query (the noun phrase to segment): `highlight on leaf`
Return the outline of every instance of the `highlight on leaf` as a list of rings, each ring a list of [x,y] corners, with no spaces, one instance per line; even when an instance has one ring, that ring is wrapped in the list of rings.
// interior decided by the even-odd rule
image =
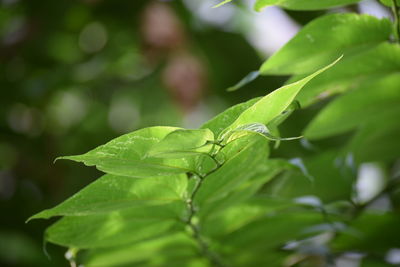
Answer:
[[[233,1],[234,0],[225,0],[220,3],[213,6],[213,8],[217,8],[223,5]]]
[[[242,112],[232,124],[223,131],[220,135],[222,135],[243,125],[251,123],[258,123],[267,124],[276,117],[289,107],[303,87],[314,78],[325,71],[334,66],[337,62],[341,60],[342,56],[333,62],[308,76],[298,81],[284,86],[278,89],[263,97]]]
[[[228,92],[232,92],[238,90],[248,84],[255,80],[260,74],[260,72],[258,71],[252,71],[236,84],[232,86],[227,89]]]
[[[274,136],[271,132],[266,125],[259,123],[252,123],[250,124],[241,126],[233,130],[225,136],[224,137],[226,143],[232,142],[232,141],[242,137],[243,136],[249,133],[254,133],[259,134],[269,140],[274,141],[287,141],[294,140],[302,138],[302,136],[294,137],[284,137]]]

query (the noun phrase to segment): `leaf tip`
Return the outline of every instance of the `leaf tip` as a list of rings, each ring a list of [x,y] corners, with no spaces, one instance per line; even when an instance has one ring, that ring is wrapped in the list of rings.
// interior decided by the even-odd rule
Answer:
[[[25,224],[26,224],[35,219],[38,219],[40,217],[36,216],[39,214],[36,214],[29,217],[29,218],[25,220]]]
[[[232,1],[233,0],[225,0],[211,7],[213,8],[217,8],[223,5]]]
[[[344,56],[343,54],[340,56],[335,60],[334,61],[323,68],[322,68],[321,72],[323,72],[328,69],[330,68],[339,62]]]
[[[243,78],[237,83],[234,85],[226,89],[227,92],[232,92],[237,90],[241,88],[250,83],[256,79],[257,79],[260,74],[260,71],[258,70],[254,70],[256,71],[252,71]]]
[[[64,158],[61,156],[59,157],[58,157],[53,160],[53,164],[55,164],[58,160],[62,160]]]
[[[80,156],[72,155],[74,156],[62,156],[55,158],[55,160],[53,162],[54,165],[58,160],[70,160],[79,162],[81,161],[77,158]]]

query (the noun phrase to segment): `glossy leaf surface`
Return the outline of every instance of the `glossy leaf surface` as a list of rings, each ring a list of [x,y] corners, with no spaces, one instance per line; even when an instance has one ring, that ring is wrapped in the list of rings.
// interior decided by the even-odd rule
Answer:
[[[100,170],[110,174],[141,178],[151,176],[162,176],[174,173],[184,173],[189,171],[193,168],[188,161],[180,160],[171,160],[146,157],[147,153],[151,147],[163,139],[166,135],[178,129],[171,127],[151,127],[130,133],[117,138],[85,154],[78,156],[73,156],[61,157],[61,159],[67,159],[82,162],[86,165],[91,166],[95,166]]]
[[[174,202],[182,202],[186,191],[187,179],[184,175],[180,175],[161,177],[146,179],[132,179],[131,177],[117,176],[107,174],[97,180],[73,196],[57,206],[51,209],[43,211],[35,215],[30,219],[45,218],[49,218],[55,216],[79,216],[97,214],[103,214],[114,211],[136,207],[142,207],[158,205]]]
[[[256,122],[264,124],[268,124],[271,120],[278,116],[285,110],[286,110],[293,101],[296,96],[305,85],[315,77],[322,73],[336,64],[340,59],[340,58],[334,62],[329,65],[306,77],[294,83],[286,85],[276,90],[264,97],[259,100],[251,106],[242,112],[236,120],[231,124],[227,130],[233,130],[240,126]]]
[[[390,21],[386,19],[381,20],[368,15],[362,15],[350,13],[344,14],[339,13],[324,16],[314,20],[301,29],[299,33],[282,48],[268,59],[261,67],[260,72],[264,75],[268,74],[277,75],[302,74],[310,73],[324,66],[331,62],[343,54],[345,59],[364,50],[370,49],[382,42],[389,40],[392,30]]]

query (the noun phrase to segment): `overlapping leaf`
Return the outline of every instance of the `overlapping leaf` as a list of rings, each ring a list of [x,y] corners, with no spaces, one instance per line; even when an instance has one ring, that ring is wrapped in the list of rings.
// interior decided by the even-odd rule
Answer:
[[[375,46],[382,42],[389,40],[392,29],[390,21],[386,19],[381,20],[371,16],[348,13],[340,13],[323,16],[311,22],[301,29],[299,33],[282,48],[268,59],[261,67],[260,71],[262,75],[271,74],[279,75],[302,74],[310,73],[322,67],[342,55],[346,58]]]
[[[206,202],[210,202],[226,195],[228,192],[258,173],[264,170],[264,164],[267,159],[269,152],[268,143],[260,137],[262,139],[256,138],[248,143],[240,152],[230,159],[218,170],[209,175],[204,181],[199,191],[196,196],[195,201],[200,206]],[[242,166],[239,169],[238,166]]]
[[[400,235],[397,229],[400,222],[400,217],[398,214],[390,212],[383,214],[376,212],[367,212],[353,221],[350,226],[351,230],[337,238],[333,243],[333,248],[337,251],[343,251],[347,249],[357,249],[358,251],[369,252],[383,256],[390,248],[398,247],[400,243],[399,244]]]
[[[317,213],[301,210],[296,212],[280,213],[267,215],[249,223],[237,230],[219,239],[225,245],[225,249],[230,252],[231,261],[238,261],[245,265],[244,259],[242,257],[249,253],[258,259],[257,255],[267,255],[281,248],[286,243],[296,238],[304,236],[303,232],[305,228],[310,227],[321,222],[321,215]],[[245,253],[239,253],[244,248],[246,248]],[[281,263],[276,266],[280,266],[282,262]]]
[[[363,162],[380,161],[387,161],[389,162],[400,157],[400,144],[397,140],[400,135],[400,126],[398,122],[398,119],[400,115],[400,107],[397,105],[381,111],[380,116],[374,121],[369,122],[361,127],[344,149],[345,152],[354,156],[355,161],[359,163]]]
[[[342,166],[341,162],[340,162],[342,154],[340,149],[336,149],[334,150],[326,150],[312,156],[304,158],[304,167],[306,170],[306,175],[299,171],[291,172],[286,172],[284,177],[274,181],[265,190],[264,194],[276,195],[285,198],[295,198],[307,195],[312,195],[317,197],[326,202],[336,201],[344,199],[350,195],[353,187],[353,183],[355,179],[354,174],[350,171],[348,166]],[[344,157],[341,161],[345,161]]]
[[[148,207],[150,212],[152,206],[166,204],[174,202],[183,202],[186,191],[187,183],[187,179],[185,175],[178,175],[162,177],[157,177],[149,179],[133,179],[129,177],[121,176],[116,176],[107,174],[97,180],[73,196],[57,206],[51,209],[43,211],[33,216],[31,219],[44,218],[49,218],[55,216],[78,216],[98,214],[103,214],[114,211],[136,207]]]
[[[395,74],[381,79],[374,83],[364,84],[355,90],[339,97],[332,102],[317,115],[305,130],[305,136],[309,139],[316,139],[328,137],[348,131],[368,122],[378,120],[389,108],[398,106],[400,102],[400,93],[399,89],[400,79],[400,75]]]
[[[207,220],[204,224],[204,233],[208,236],[223,236],[233,232],[241,228],[255,220],[289,207],[294,206],[293,202],[287,199],[283,199],[267,197],[256,197],[248,199],[247,201],[240,200],[241,203],[227,208],[219,212],[213,212],[214,216]]]
[[[146,157],[147,153],[153,145],[157,143],[170,133],[179,129],[172,127],[150,127],[127,134],[117,138],[85,154],[77,156],[73,156],[61,157],[61,159],[68,159],[83,163],[89,166],[95,166],[100,170],[110,174],[133,177],[139,178],[143,178],[155,176],[162,176],[172,174],[183,173],[194,170],[193,161],[181,159],[163,159]]]
[[[385,5],[391,7],[389,6],[393,6],[393,2],[394,0],[381,0],[379,1]],[[397,3],[398,4],[400,4],[400,1],[399,0],[395,0]]]
[[[362,83],[369,82],[375,82],[376,80],[391,74],[397,73],[400,69],[400,48],[399,44],[383,43],[373,48],[362,52],[349,58],[345,58],[331,69],[320,75],[307,84],[297,97],[300,102],[302,107],[305,107],[330,96],[355,88],[359,88]],[[295,77],[289,82],[291,82],[300,78],[299,76]]]
[[[84,265],[90,267],[131,266],[141,265],[152,266],[159,266],[161,262],[167,262],[172,265],[177,266],[185,263],[189,264],[189,262],[196,258],[198,254],[196,244],[189,236],[182,232],[168,235],[147,241],[104,249],[97,249],[91,250],[89,254],[85,257]],[[153,256],[157,254],[157,258]]]
[[[284,110],[286,110],[303,87],[315,77],[322,73],[326,70],[330,68],[337,63],[340,59],[340,58],[335,61],[327,66],[300,80],[291,84],[282,87],[274,91],[256,102],[251,106],[244,110],[237,118],[224,132],[228,132],[237,128],[244,125],[252,123],[258,123],[267,124],[276,117],[280,115]]]
[[[81,156],[62,157],[97,167],[107,174],[55,208],[38,213],[32,218],[48,218],[54,216],[65,216],[47,230],[46,239],[54,244],[89,250],[83,262],[87,266],[209,266],[207,258],[213,251],[224,257],[224,262],[237,266],[281,266],[286,253],[280,250],[287,241],[310,236],[304,229],[321,223],[324,217],[319,210],[298,209],[279,211],[293,205],[291,198],[312,194],[323,202],[349,198],[352,190],[352,173],[346,174],[347,169],[339,164],[343,152],[340,148],[304,158],[304,166],[311,175],[312,179],[295,171],[282,172],[294,168],[287,160],[269,160],[269,142],[261,134],[273,140],[281,140],[277,127],[297,108],[296,98],[304,106],[330,95],[354,89],[335,100],[319,114],[306,130],[307,137],[314,139],[329,137],[355,129],[359,130],[344,151],[359,160],[394,160],[400,156],[397,152],[400,148],[392,143],[400,134],[400,128],[397,124],[379,120],[395,121],[400,113],[398,106],[400,95],[398,91],[400,63],[400,49],[398,45],[387,43],[392,30],[388,20],[380,20],[366,15],[344,14],[332,14],[316,20],[308,25],[280,51],[269,59],[261,68],[263,74],[296,74],[291,83],[265,96],[234,106],[203,125],[201,130],[188,130],[170,127],[151,127],[122,136]],[[257,0],[256,9],[276,4],[289,9],[322,9],[358,2],[356,0]],[[338,251],[355,247],[367,250],[375,249],[361,247],[359,241],[345,235],[336,242]],[[354,224],[357,229],[366,233],[363,242],[377,238],[373,230]],[[398,221],[397,215],[374,225],[392,228]],[[331,69],[337,61],[307,76],[342,55],[346,58]],[[255,71],[238,84],[244,84],[257,76]],[[262,198],[260,194],[272,196],[278,194],[285,199]],[[390,246],[398,246],[394,239],[389,239]],[[362,159],[359,155],[374,155]],[[194,191],[196,182],[199,186],[198,191]],[[194,192],[194,199],[188,199]]]
[[[179,158],[179,157],[195,155],[203,153],[207,153],[210,151],[212,142],[214,141],[214,137],[213,133],[209,129],[191,130],[187,130],[183,129],[181,130],[177,130],[170,133],[163,139],[155,145],[147,152],[147,156],[150,157],[169,158],[167,157],[175,158]]]
[[[175,203],[159,206],[147,207],[149,206],[131,208],[110,212],[106,214],[100,214],[81,216],[70,216],[64,217],[48,228],[46,232],[46,240],[53,243],[69,247],[82,248],[95,248],[108,247],[127,244],[157,237],[164,234],[169,233],[175,228],[182,228],[183,226],[179,219],[185,208],[184,202],[180,203]]]
[[[215,136],[219,136],[222,131],[234,122],[241,113],[250,107],[259,100],[261,99],[259,98],[256,98],[249,100],[246,102],[238,104],[229,108],[216,116],[204,124],[201,128],[204,129],[209,129],[213,132]]]
[[[263,166],[264,170],[259,172],[254,176],[247,180],[242,182],[242,183],[229,192],[223,197],[215,201],[204,203],[198,213],[200,218],[204,219],[206,221],[214,216],[218,216],[219,212],[244,202],[251,198],[259,192],[261,188],[267,184],[277,175],[286,170],[292,170],[297,168],[286,160],[272,159],[268,159]]]

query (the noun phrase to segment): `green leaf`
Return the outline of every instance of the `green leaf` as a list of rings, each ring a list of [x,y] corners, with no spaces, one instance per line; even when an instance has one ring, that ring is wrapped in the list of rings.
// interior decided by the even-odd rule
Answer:
[[[299,94],[297,98],[300,101],[302,108],[336,94],[341,93],[353,88],[358,88],[361,84],[373,82],[388,75],[396,73],[400,70],[400,48],[399,44],[383,43],[376,47],[360,53],[351,57],[345,58],[329,70],[309,82]],[[302,77],[294,77],[291,81],[298,79]]]
[[[197,256],[198,253],[195,241],[184,233],[176,233],[143,242],[104,249],[95,249],[90,251],[83,261],[84,266],[92,267],[126,266],[137,266],[133,264],[148,266],[159,266],[161,262],[166,262],[174,266],[177,266],[186,260]]]
[[[116,211],[106,214],[101,214],[82,216],[68,216],[61,219],[47,229],[46,234],[46,240],[50,242],[64,246],[79,248],[93,248],[108,247],[132,243],[152,238],[158,237],[163,234],[170,233],[174,228],[178,229],[183,227],[182,223],[177,220],[185,209],[185,205],[182,201],[181,205],[171,204],[161,206],[145,207],[137,207]]]
[[[295,110],[300,109],[300,105],[298,101],[295,100],[290,104],[288,108],[279,115],[273,119],[266,125],[269,130],[272,134],[275,139],[276,143],[275,142],[274,148],[276,149],[280,146],[281,140],[291,140],[300,138],[302,137],[282,138],[280,136],[280,132],[278,128],[278,126],[286,120]]]
[[[393,6],[393,0],[379,0],[381,3],[385,5],[390,7]],[[400,0],[396,0],[397,4],[400,4]]]
[[[306,173],[298,171],[288,171],[278,178],[280,179],[275,179],[270,183],[268,187],[265,187],[263,192],[268,195],[277,196],[284,198],[295,198],[310,195],[318,197],[325,203],[346,199],[350,196],[353,190],[354,176],[350,170],[338,164],[338,160],[342,153],[340,149],[334,150],[324,150],[309,157],[305,157],[303,160]]]
[[[364,84],[355,90],[339,97],[332,102],[317,115],[306,128],[304,133],[305,137],[311,140],[329,137],[338,134],[354,129],[367,122],[378,120],[384,111],[391,107],[397,106],[400,102],[400,93],[399,89],[400,77],[398,74],[389,76],[371,84]]]
[[[366,212],[356,219],[350,224],[350,229],[352,230],[342,234],[333,242],[332,246],[335,251],[356,250],[362,252],[371,252],[375,255],[380,254],[383,256],[390,248],[394,248],[399,246],[400,234],[398,230],[398,226],[400,223],[400,216],[395,213],[380,213]]]
[[[269,168],[263,165],[267,160],[269,152],[268,142],[262,137],[256,135],[247,139],[246,146],[240,150],[241,151],[225,162],[223,166],[216,171],[207,176],[204,180],[195,198],[195,203],[200,206],[207,202],[212,202],[224,196],[241,184],[247,180]]]
[[[287,109],[286,109],[280,114],[270,121],[267,125],[268,128],[276,128],[282,123],[296,110],[301,108],[300,103],[297,101],[295,101],[291,103]]]
[[[246,251],[253,251],[255,255],[263,255],[271,253],[280,248],[287,242],[291,241],[304,236],[303,232],[306,228],[316,224],[321,223],[322,218],[321,215],[316,212],[312,212],[300,209],[296,212],[283,212],[274,214],[266,215],[258,219],[219,239],[221,243],[225,244],[233,252],[232,257],[234,253],[238,253],[238,258],[242,255],[239,250],[246,248]]]
[[[302,74],[310,73],[322,67],[342,55],[346,58],[352,55],[373,47],[382,42],[389,40],[392,30],[391,22],[387,19],[378,19],[372,16],[347,13],[348,14],[338,13],[320,17],[314,20],[301,29],[299,33],[282,48],[274,54],[261,66],[260,71],[262,75],[270,74],[279,75]],[[318,2],[327,2],[322,0]]]
[[[315,10],[332,8],[359,2],[360,0],[256,0],[254,8],[257,11],[261,11],[263,8],[274,5],[278,5],[286,9],[297,10]]]
[[[119,137],[101,146],[82,155],[61,157],[61,159],[68,159],[83,163],[88,166],[95,166],[100,170],[110,174],[139,178],[168,175],[188,172],[194,169],[193,162],[182,159],[162,159],[146,157],[147,153],[151,147],[163,139],[168,134],[178,129],[173,127],[150,127],[133,132]]]
[[[259,71],[252,71],[236,84],[235,85],[228,88],[227,91],[231,92],[239,89],[253,81],[260,75]]]
[[[108,174],[103,176],[62,203],[51,209],[45,210],[29,218],[34,219],[42,218],[46,219],[55,216],[79,216],[105,213],[134,207],[159,205],[174,202],[182,202],[185,196],[187,184],[187,180],[186,175],[179,175],[163,177],[158,177],[150,179],[133,179],[129,177],[110,175]]]
[[[206,221],[203,225],[205,235],[210,236],[223,236],[233,232],[250,223],[255,220],[289,207],[294,206],[293,202],[287,199],[282,199],[267,197],[253,197],[245,202],[226,208],[219,212],[215,212],[213,216]]]
[[[150,157],[179,157],[184,156],[197,155],[196,151],[197,152],[202,153],[207,153],[211,148],[210,142],[212,143],[214,140],[214,136],[212,131],[208,129],[190,130],[180,129],[170,133],[165,137],[160,142],[156,144],[148,151],[147,156]]]
[[[204,124],[201,128],[204,129],[208,128],[209,129],[213,132],[215,136],[219,136],[222,131],[234,122],[241,113],[250,107],[259,100],[261,99],[259,96],[258,98],[254,98],[246,102],[238,104],[229,108]]]
[[[252,123],[250,124],[244,125],[239,127],[234,130],[233,130],[227,134],[226,139],[226,143],[232,142],[232,141],[242,137],[249,134],[250,133],[256,133],[272,141],[280,141],[295,140],[300,138],[302,137],[296,137],[282,138],[278,136],[274,136],[271,132],[271,131],[266,125],[259,123]]]
[[[400,144],[397,139],[400,135],[400,127],[398,123],[398,119],[400,115],[400,107],[397,105],[381,112],[379,117],[374,121],[369,122],[361,127],[359,131],[354,136],[349,143],[343,150],[347,153],[351,153],[354,157],[355,161],[359,163],[363,162],[380,161],[385,161],[389,162],[400,157]]]
[[[285,160],[274,159],[270,159],[265,162],[264,167],[265,169],[249,179],[244,181],[230,192],[228,192],[225,196],[221,198],[216,201],[212,201],[208,203],[203,204],[199,212],[199,217],[205,220],[209,217],[217,216],[222,211],[235,205],[239,205],[252,197],[266,184],[270,181],[277,175],[283,171],[288,170],[294,169],[296,167]]]
[[[284,86],[276,90],[264,97],[259,100],[251,106],[242,112],[239,116],[225,131],[225,133],[244,125],[257,122],[258,123],[267,124],[286,110],[293,101],[296,96],[304,86],[311,80],[318,75],[331,67],[337,63],[341,58],[340,58],[335,61],[329,65],[310,75],[297,82]]]
[[[228,3],[234,1],[232,0],[225,0],[220,3],[213,6],[213,8],[216,8]]]

